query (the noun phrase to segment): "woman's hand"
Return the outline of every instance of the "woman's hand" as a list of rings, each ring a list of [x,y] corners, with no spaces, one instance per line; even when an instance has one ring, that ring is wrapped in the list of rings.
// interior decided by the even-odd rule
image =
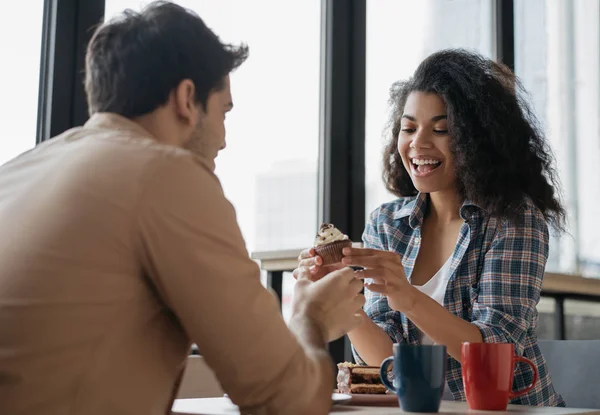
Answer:
[[[303,277],[313,281],[319,280],[331,272],[344,268],[345,264],[339,263],[330,265],[322,266],[323,260],[320,256],[316,255],[314,248],[309,248],[302,251],[298,259],[298,267],[294,270],[292,275],[296,279]]]
[[[415,301],[415,289],[406,278],[400,255],[394,252],[363,248],[344,248],[343,252],[344,256],[342,263],[346,266],[359,266],[366,269],[357,272],[357,277],[365,279],[368,278],[373,281],[365,284],[366,288],[373,292],[379,293],[387,297],[389,306],[395,311],[399,311],[404,313],[412,309]]]

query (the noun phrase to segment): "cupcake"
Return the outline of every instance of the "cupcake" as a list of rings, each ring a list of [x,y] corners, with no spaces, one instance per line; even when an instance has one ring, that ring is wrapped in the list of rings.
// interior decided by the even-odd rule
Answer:
[[[341,261],[343,257],[342,251],[344,247],[349,247],[352,245],[352,241],[332,224],[324,223],[321,226],[315,240],[314,247],[316,254],[322,257],[323,261],[323,265],[328,265],[337,263]]]

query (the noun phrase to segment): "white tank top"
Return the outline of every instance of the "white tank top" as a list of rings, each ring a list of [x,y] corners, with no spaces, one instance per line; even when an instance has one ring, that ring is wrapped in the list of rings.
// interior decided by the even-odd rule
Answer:
[[[413,286],[433,299],[441,305],[444,306],[444,300],[448,282],[450,277],[450,271],[452,260],[452,254],[438,271],[427,283],[421,286]],[[425,335],[418,329],[420,343],[424,345],[435,344],[429,337]],[[446,380],[442,399],[445,400],[451,401],[455,399],[450,391]]]
[[[446,291],[449,278],[450,278],[450,270],[452,259],[452,255],[448,259],[437,272],[428,282],[421,286],[413,286],[443,306]],[[420,344],[433,344],[433,341],[427,336],[425,336],[419,329]]]

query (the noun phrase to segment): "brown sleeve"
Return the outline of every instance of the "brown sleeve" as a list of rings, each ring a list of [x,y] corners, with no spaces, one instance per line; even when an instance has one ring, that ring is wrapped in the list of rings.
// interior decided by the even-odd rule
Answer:
[[[300,413],[311,401],[320,385],[332,383],[333,379],[323,379],[317,363],[308,357],[281,317],[276,299],[261,285],[259,267],[248,256],[232,205],[225,198],[218,178],[198,159],[180,155],[164,159],[148,179],[144,197],[141,204],[139,218],[140,245],[143,267],[165,302],[179,318],[184,328],[214,371],[218,379],[233,401],[242,408],[252,409],[254,413]]]

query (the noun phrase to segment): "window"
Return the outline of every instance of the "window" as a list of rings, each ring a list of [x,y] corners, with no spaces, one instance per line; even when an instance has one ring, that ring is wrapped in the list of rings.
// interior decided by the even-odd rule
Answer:
[[[28,2],[7,2],[2,5],[2,11],[0,15],[0,49],[2,53],[2,66],[0,70],[0,89],[2,96],[0,103],[0,123],[3,129],[3,135],[0,141],[0,165],[8,161],[23,152],[35,146],[36,140],[39,80],[44,0],[33,0]]]
[[[227,149],[221,152],[216,162],[216,172],[222,183],[226,195],[236,208],[238,221],[250,252],[257,251],[295,249],[311,246],[317,229],[317,173],[319,142],[320,52],[321,1],[317,0],[305,1],[253,0],[177,0],[177,4],[195,11],[224,42],[249,44],[250,57],[231,77],[232,92],[235,108],[227,117]],[[147,3],[136,0],[107,0],[105,14],[108,19],[128,8],[138,10]],[[283,285],[283,314],[288,317],[294,281],[289,273],[285,273]]]
[[[366,183],[366,212],[367,216],[382,203],[392,200],[396,198],[386,191],[381,178],[382,168],[382,152],[385,142],[382,133],[388,119],[388,107],[389,87],[396,81],[408,78],[424,58],[437,50],[454,47],[473,49],[489,57],[493,57],[493,2],[489,0],[380,0],[367,2],[366,121],[365,157]]]
[[[231,75],[232,92],[235,108],[227,117],[227,148],[218,156],[216,173],[220,177],[226,195],[236,208],[239,223],[250,251],[294,249],[311,245],[317,229],[317,166],[319,143],[320,13],[320,0],[302,1],[254,0],[179,0],[175,2],[196,12],[225,42],[249,44],[250,56],[246,63]],[[130,0],[106,0],[106,17],[110,18],[128,8],[139,10],[148,1]]]
[[[529,92],[536,112],[546,132],[557,161],[558,171],[562,183],[564,200],[568,209],[569,233],[552,239],[548,270],[579,273],[585,276],[598,276],[600,272],[600,205],[600,90],[600,4],[595,0],[562,1],[558,0],[516,0],[515,5],[515,70]]]

